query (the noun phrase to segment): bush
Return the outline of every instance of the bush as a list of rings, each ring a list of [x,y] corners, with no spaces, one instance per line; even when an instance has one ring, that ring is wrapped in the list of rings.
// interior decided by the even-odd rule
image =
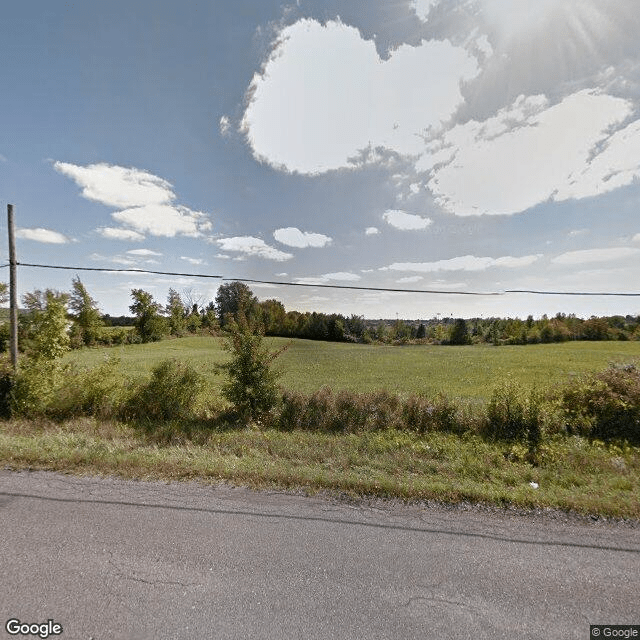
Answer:
[[[444,431],[455,432],[461,430],[457,415],[458,410],[456,405],[442,394],[435,401],[419,396],[410,396],[403,404],[402,409],[404,428],[420,433],[426,433],[430,431]]]
[[[81,416],[92,416],[104,419],[114,418],[119,415],[126,400],[126,390],[129,386],[127,381],[116,371],[120,363],[118,359],[109,358],[101,365],[92,369],[80,368],[70,365],[64,369],[64,382],[56,392],[46,409],[47,414],[55,419],[61,420]]]
[[[6,361],[2,361],[0,368],[0,418],[7,419],[11,417],[12,409],[12,393],[15,381],[14,374],[11,365]]]
[[[541,396],[532,391],[528,398],[513,382],[507,382],[493,392],[486,410],[487,423],[484,430],[488,437],[511,442],[528,441],[531,447],[536,447],[540,442],[542,435],[544,416]]]
[[[640,444],[640,370],[633,365],[618,367],[612,367],[602,372],[588,375],[566,387],[561,394],[562,409],[570,432],[587,437],[607,441],[618,439],[625,439],[634,444]]]
[[[288,391],[283,392],[278,421],[280,428],[284,430],[298,429],[341,433],[401,429],[425,433],[432,430],[457,431],[462,428],[457,416],[458,410],[457,406],[444,397],[439,397],[435,402],[415,396],[405,400],[384,391],[368,394],[359,394],[343,391],[334,394],[328,386],[309,395]]]
[[[11,414],[31,418],[45,416],[57,390],[61,386],[63,370],[59,363],[54,360],[25,358],[21,367],[15,377],[10,399]]]
[[[163,361],[153,368],[150,379],[134,388],[132,393],[124,408],[124,418],[129,419],[158,420],[163,421],[192,418],[199,395],[205,386],[202,376],[189,365],[171,359]]]
[[[228,377],[222,388],[222,395],[231,402],[237,414],[243,419],[256,419],[270,411],[278,403],[279,395],[277,381],[281,374],[270,367],[272,363],[286,348],[272,353],[262,345],[263,334],[252,332],[247,324],[231,325],[231,330],[224,348],[232,353],[231,361],[218,366],[218,369],[226,372]]]

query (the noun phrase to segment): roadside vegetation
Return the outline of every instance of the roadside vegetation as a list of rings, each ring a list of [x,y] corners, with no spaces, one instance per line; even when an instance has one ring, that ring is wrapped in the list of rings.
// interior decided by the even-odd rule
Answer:
[[[161,325],[184,336],[191,308],[170,295],[174,315],[160,315],[160,308],[143,290],[134,290],[132,309],[138,319],[134,332],[142,343],[114,350],[84,350],[94,359],[84,364],[66,359],[73,339],[89,344],[99,327],[93,301],[77,279],[70,306],[74,313],[71,328],[67,317],[68,296],[49,291],[31,293],[22,322],[24,341],[20,368],[15,375],[6,365],[0,377],[0,411],[5,416],[0,435],[0,460],[9,468],[33,468],[145,478],[224,480],[259,486],[278,486],[449,502],[466,500],[525,507],[551,507],[591,514],[640,519],[640,369],[628,359],[590,371],[570,362],[575,374],[534,386],[529,378],[537,350],[574,348],[579,345],[513,347],[522,357],[522,375],[513,377],[505,370],[492,380],[491,389],[478,396],[452,393],[454,376],[449,372],[437,390],[423,374],[416,384],[407,368],[384,367],[391,353],[408,353],[416,359],[436,348],[453,355],[462,379],[473,360],[490,369],[484,358],[513,349],[482,346],[396,348],[361,345],[334,345],[345,351],[352,370],[348,386],[319,384],[314,370],[322,365],[322,344],[305,342],[305,358],[300,357],[301,342],[264,338],[264,324],[251,312],[252,302],[240,286],[223,320],[223,338],[184,338],[215,345],[215,358],[206,352],[201,360],[156,357],[179,351],[182,340],[158,342],[153,339]],[[359,379],[358,366],[377,350],[383,355],[379,366],[409,386],[402,389]],[[156,359],[145,356],[146,370],[126,368],[117,356],[148,352],[155,348]],[[312,379],[311,389],[291,382]],[[630,355],[633,342],[619,353]],[[294,359],[300,367],[290,376]]]

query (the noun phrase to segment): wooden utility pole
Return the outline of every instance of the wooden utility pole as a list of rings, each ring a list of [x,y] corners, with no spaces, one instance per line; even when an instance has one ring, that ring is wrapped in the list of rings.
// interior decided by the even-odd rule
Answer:
[[[17,370],[18,354],[18,315],[17,292],[17,266],[15,242],[15,233],[13,209],[13,205],[8,204],[7,208],[8,220],[9,264],[10,262],[10,350],[12,366],[15,372]]]

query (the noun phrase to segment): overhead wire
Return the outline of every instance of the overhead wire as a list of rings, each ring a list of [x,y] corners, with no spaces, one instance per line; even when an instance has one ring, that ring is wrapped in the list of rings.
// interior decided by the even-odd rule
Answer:
[[[507,294],[517,294],[567,296],[603,296],[640,297],[640,292],[608,292],[544,291],[524,289],[512,289],[494,292],[485,292],[446,290],[393,288],[385,287],[373,287],[319,283],[274,281],[232,277],[214,274],[171,272],[134,268],[114,268],[70,266],[16,262],[16,266],[65,270],[120,273],[134,273],[215,279],[226,281],[235,281],[252,284],[261,284],[277,286],[303,287],[380,292],[425,294],[436,295],[491,296],[503,296]],[[11,265],[7,264],[0,265],[0,268],[5,268]]]

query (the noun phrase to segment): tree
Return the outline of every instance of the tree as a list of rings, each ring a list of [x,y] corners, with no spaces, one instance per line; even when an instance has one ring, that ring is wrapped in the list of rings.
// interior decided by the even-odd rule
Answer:
[[[69,348],[68,322],[66,314],[67,295],[48,290],[44,293],[44,301],[43,308],[34,310],[31,320],[31,329],[32,355],[35,360],[44,360],[51,361],[60,358]]]
[[[284,305],[280,301],[273,299],[269,299],[259,303],[261,315],[261,319],[266,335],[282,335],[285,330],[285,325],[286,311]]]
[[[4,304],[9,301],[9,296],[8,285],[5,283],[1,283],[0,281],[0,304]]]
[[[222,327],[233,321],[239,322],[242,315],[251,324],[257,315],[258,311],[258,300],[251,290],[246,284],[236,281],[226,284],[219,286],[215,299],[219,322]]]
[[[219,327],[219,325],[215,308],[215,302],[209,302],[207,306],[202,310],[202,326],[207,329],[211,332],[215,332]]]
[[[242,318],[238,324],[229,324],[230,333],[224,348],[231,353],[230,361],[217,367],[227,373],[228,379],[222,386],[222,395],[233,404],[237,413],[243,418],[257,419],[275,406],[278,400],[278,390],[277,381],[281,374],[271,368],[272,363],[287,347],[272,353],[262,343],[263,336],[261,332],[252,332],[247,321]]]
[[[470,343],[470,338],[466,321],[461,318],[455,319],[455,321],[450,334],[449,343],[453,345],[465,345]]]
[[[167,302],[167,308],[169,328],[171,334],[177,336],[182,336],[184,333],[186,328],[185,315],[185,308],[180,296],[172,287],[169,290]]]
[[[154,301],[151,294],[141,289],[132,289],[131,294],[134,301],[129,308],[136,318],[134,324],[135,328],[143,343],[160,340],[168,331],[167,321],[160,316],[161,309],[161,305]]]
[[[72,292],[69,301],[69,306],[74,315],[74,321],[80,332],[81,341],[86,345],[94,344],[98,337],[103,324],[97,303],[89,294],[77,275],[72,281]]]
[[[420,323],[416,332],[416,339],[424,339],[426,336],[426,328],[424,324]]]
[[[19,370],[11,386],[10,411],[27,416],[37,414],[45,408],[52,399],[62,380],[63,370],[59,359],[69,348],[70,339],[67,331],[69,326],[66,307],[68,295],[50,290],[28,293],[23,296],[23,304],[30,311],[22,316],[25,337],[28,338],[28,357],[22,359]]]

